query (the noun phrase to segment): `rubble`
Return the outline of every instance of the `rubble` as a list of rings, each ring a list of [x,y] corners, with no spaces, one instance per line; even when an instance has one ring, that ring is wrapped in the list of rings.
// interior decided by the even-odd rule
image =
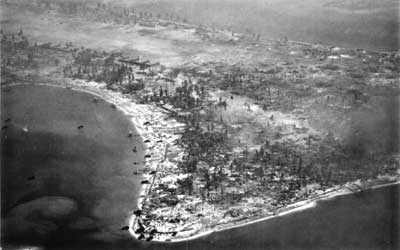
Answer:
[[[89,92],[108,101],[112,108],[119,109],[130,119],[138,131],[137,135],[127,130],[127,137],[140,136],[146,147],[143,160],[145,169],[134,173],[141,176],[141,190],[137,206],[130,219],[129,232],[137,238],[149,241],[174,241],[185,240],[215,231],[281,215],[311,206],[315,200],[355,191],[384,183],[397,182],[399,177],[399,163],[388,150],[396,145],[370,137],[372,131],[355,122],[360,114],[379,116],[380,101],[397,95],[399,56],[394,53],[377,53],[318,45],[298,44],[286,40],[255,43],[247,40],[233,39],[235,43],[249,54],[267,53],[271,58],[238,63],[221,60],[215,62],[197,61],[172,69],[140,58],[128,58],[120,53],[110,53],[74,47],[71,43],[64,46],[48,44],[34,45],[20,35],[15,41],[8,35],[2,35],[2,62],[2,84],[8,85],[16,81],[37,84],[52,82],[76,90]],[[212,41],[226,42],[225,38],[236,35],[204,28],[197,31],[199,36],[209,36]],[[34,73],[36,65],[51,65],[53,71]],[[377,141],[381,148],[368,148]]]

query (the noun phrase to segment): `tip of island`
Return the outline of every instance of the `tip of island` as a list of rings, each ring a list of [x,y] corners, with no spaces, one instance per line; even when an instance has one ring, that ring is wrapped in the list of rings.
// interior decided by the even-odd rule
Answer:
[[[107,6],[77,5],[72,12],[60,2],[54,2],[49,18],[60,26],[66,19],[78,22],[77,29],[107,29],[105,44],[116,29],[123,34],[121,39],[137,39],[137,43],[149,50],[165,39],[175,39],[167,48],[183,55],[159,53],[160,60],[133,50],[125,53],[114,39],[116,49],[105,51],[94,39],[85,46],[77,42],[36,41],[26,30],[1,31],[2,63],[1,77],[2,91],[13,85],[26,84],[58,86],[91,93],[105,100],[129,117],[138,134],[126,130],[126,137],[140,137],[145,145],[143,168],[133,173],[140,178],[140,199],[131,202],[135,208],[128,217],[129,224],[122,228],[138,240],[168,242],[184,241],[219,231],[277,217],[315,206],[317,201],[386,185],[398,184],[400,179],[398,126],[400,52],[383,52],[293,41],[287,38],[267,39],[255,34],[248,34],[193,24],[186,21],[146,15],[127,9],[109,11]],[[9,9],[16,11],[13,3],[7,3]],[[66,38],[57,33],[57,39]],[[1,129],[7,131],[7,123]]]

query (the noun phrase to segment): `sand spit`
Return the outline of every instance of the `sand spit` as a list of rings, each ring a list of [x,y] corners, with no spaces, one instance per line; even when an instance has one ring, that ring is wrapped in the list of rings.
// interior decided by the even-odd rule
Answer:
[[[359,187],[356,191],[353,183],[347,183],[341,187],[337,187],[331,188],[327,190],[323,193],[306,200],[300,201],[281,208],[275,213],[272,215],[266,215],[264,216],[234,221],[215,226],[214,228],[206,228],[186,237],[175,238],[161,239],[155,239],[152,241],[161,242],[180,242],[197,239],[198,238],[209,235],[215,232],[219,232],[228,230],[249,225],[256,223],[273,219],[279,217],[303,211],[316,206],[318,201],[323,200],[329,200],[339,196],[347,195],[352,194],[366,190],[371,189],[381,188],[389,186],[396,185],[400,184],[400,179],[392,182],[383,184],[376,184],[378,185],[370,184],[366,184],[366,187]]]
[[[136,204],[138,209],[142,209],[150,193],[153,183],[157,183],[158,174],[163,168],[169,170],[177,168],[177,164],[181,161],[185,153],[183,149],[176,143],[180,136],[177,132],[182,131],[185,125],[174,120],[169,117],[165,110],[153,105],[135,103],[131,96],[122,94],[111,90],[106,89],[105,84],[75,80],[65,84],[35,84],[48,86],[63,87],[78,91],[86,92],[99,97],[112,104],[130,118],[132,124],[136,127],[138,134],[132,136],[140,136],[146,143],[145,155],[150,156],[143,159],[145,169],[142,176],[148,183],[142,184],[139,197]],[[251,224],[302,211],[309,208],[315,207],[317,201],[331,199],[335,197],[355,193],[364,190],[399,184],[400,182],[398,178],[387,179],[383,176],[377,180],[373,180],[364,182],[357,181],[334,187],[317,193],[306,199],[280,208],[274,212],[267,213],[263,215],[244,219],[239,217],[237,220],[224,222],[220,224],[215,224],[209,227],[205,227],[196,224],[194,228],[185,232],[179,232],[178,236],[162,235],[154,237],[153,241],[160,242],[178,242],[190,240],[205,236],[212,233],[231,229],[244,226]],[[129,222],[129,232],[137,239],[141,235],[134,233],[138,226],[138,222],[137,217],[133,214],[127,215]],[[22,85],[24,84],[10,84],[4,86]],[[153,171],[156,174],[149,174]]]

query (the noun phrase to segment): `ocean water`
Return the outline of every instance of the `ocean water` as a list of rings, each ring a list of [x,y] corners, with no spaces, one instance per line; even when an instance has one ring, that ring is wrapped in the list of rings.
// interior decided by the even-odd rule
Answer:
[[[143,147],[141,141],[126,138],[127,132],[134,129],[122,113],[111,108],[109,104],[100,100],[93,101],[94,97],[88,94],[60,88],[31,86],[18,86],[3,94],[2,103],[2,120],[11,118],[7,129],[2,131],[2,244],[4,248],[19,248],[23,246],[34,246],[45,249],[151,249],[159,250],[176,249],[212,250],[217,249],[231,250],[242,249],[399,249],[399,185],[374,189],[321,201],[313,208],[273,219],[223,231],[190,241],[175,243],[142,242],[132,239],[128,232],[120,230],[126,223],[127,214],[134,209],[139,188],[140,177],[131,173],[138,167],[131,163],[143,158],[143,155],[132,154],[132,146]],[[86,126],[81,130],[76,129],[80,124]]]
[[[126,117],[108,103],[92,95],[63,88],[55,87],[28,85],[2,89],[2,126],[7,126],[2,132],[1,197],[2,241],[18,243],[24,242],[42,245],[73,241],[70,239],[112,241],[118,239],[131,238],[130,233],[119,229],[127,225],[128,214],[135,209],[140,181],[140,176],[134,175],[134,171],[142,167],[144,158],[142,150],[144,146],[140,137],[128,138],[128,132],[136,130]],[[131,151],[136,145],[138,153]],[[78,129],[82,124],[83,128]]]
[[[359,193],[336,197],[330,200],[319,201],[316,207],[273,219],[215,233],[197,239],[184,242],[172,243],[139,242],[125,239],[107,243],[101,242],[80,242],[76,244],[60,245],[54,246],[54,249],[124,249],[169,250],[235,250],[300,249],[345,249],[358,250],[399,249],[399,197],[400,185],[391,186],[363,191]]]

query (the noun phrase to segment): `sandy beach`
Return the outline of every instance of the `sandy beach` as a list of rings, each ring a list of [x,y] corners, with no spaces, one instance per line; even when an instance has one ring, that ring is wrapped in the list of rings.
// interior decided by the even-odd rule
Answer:
[[[149,184],[142,184],[139,193],[138,199],[136,205],[140,210],[143,206],[144,198],[148,193],[152,182],[156,175],[150,175],[149,172],[157,170],[161,160],[165,158],[167,153],[166,150],[169,145],[174,145],[175,151],[177,146],[174,142],[180,137],[172,132],[176,129],[185,126],[171,119],[170,119],[164,110],[155,106],[135,103],[132,99],[120,93],[106,89],[104,84],[93,82],[89,83],[77,80],[71,81],[67,84],[31,83],[22,83],[8,84],[1,87],[9,87],[21,85],[34,85],[67,88],[76,91],[84,92],[100,98],[113,105],[127,116],[138,132],[137,136],[141,137],[142,141],[147,141],[144,154],[152,156],[149,158],[145,158],[143,163],[145,167],[142,176],[143,180],[149,180]],[[130,232],[135,238],[139,237],[133,232],[136,216],[132,215],[128,219],[130,228]]]
[[[145,168],[142,178],[149,181],[148,185],[142,183],[136,206],[140,209],[142,208],[147,196],[151,190],[156,175],[147,174],[151,171],[157,171],[163,161],[168,160],[168,146],[172,145],[177,147],[174,142],[180,137],[170,131],[185,125],[170,119],[164,110],[155,106],[135,103],[129,96],[125,96],[120,93],[106,89],[103,84],[92,82],[71,81],[69,85],[59,84],[32,83],[10,84],[1,87],[21,85],[28,85],[32,84],[36,85],[68,88],[75,91],[85,92],[98,97],[113,105],[127,116],[138,131],[136,136],[140,136],[143,141],[147,141],[145,152],[146,155],[151,155],[151,158],[145,158],[144,162]],[[268,220],[298,212],[315,207],[319,200],[328,200],[336,197],[356,193],[368,189],[372,189],[399,184],[399,179],[393,182],[382,184],[376,184],[372,181],[363,185],[363,187],[357,186],[355,189],[353,183],[347,183],[341,186],[331,188],[322,193],[305,200],[300,201],[278,209],[273,215],[259,216],[254,218],[240,219],[215,226],[215,227],[201,229],[187,236],[172,238],[173,237],[161,238],[163,237],[152,239],[156,242],[181,242],[196,239],[214,233],[244,226]],[[140,236],[133,231],[136,226],[137,220],[136,215],[132,215],[128,218],[131,236],[137,238]]]
[[[325,193],[309,199],[294,203],[280,209],[286,211],[279,212],[274,215],[250,219],[241,220],[217,226],[216,228],[202,231],[191,236],[173,239],[167,241],[159,240],[154,240],[154,241],[171,243],[182,242],[197,239],[209,235],[213,233],[220,232],[249,225],[265,221],[303,211],[312,208],[316,206],[318,201],[323,200],[329,200],[341,196],[353,194],[359,192],[370,189],[374,189],[386,187],[395,185],[400,184],[399,179],[398,181],[366,187],[355,191],[351,191],[345,187],[340,188],[334,191],[329,191]]]
[[[170,122],[170,128],[164,127],[165,131],[162,133],[150,133],[159,127],[149,125],[145,127],[142,125],[151,117],[155,117],[159,119],[166,119],[167,114],[161,109],[148,105],[142,105],[136,104],[119,93],[101,89],[99,85],[95,85],[90,87],[73,85],[75,90],[88,92],[103,98],[107,101],[113,103],[129,117],[143,139],[147,138],[153,141],[163,138],[169,140],[161,146],[153,145],[149,146],[154,149],[150,153],[157,156],[157,159],[163,159],[163,152],[168,144],[173,144],[173,141],[177,139],[176,135],[166,132],[172,130],[177,127],[176,121]],[[269,216],[240,220],[219,225],[211,229],[207,228],[187,237],[162,239],[152,239],[156,242],[179,242],[196,239],[214,233],[244,226],[268,220],[298,212],[315,207],[318,200],[328,200],[340,196],[352,194],[364,190],[377,188],[399,184],[399,180],[390,183],[374,185],[366,184],[366,187],[355,190],[349,190],[353,183],[347,183],[341,186],[331,188],[320,194],[308,199],[291,204],[285,207],[279,208],[277,212],[273,215]],[[148,194],[150,185],[146,184],[142,186],[139,198],[137,202],[138,207],[142,208],[143,198]],[[130,232],[136,238],[140,237],[133,230],[136,220],[136,216],[132,216],[130,220]],[[160,161],[154,161],[145,164],[150,170],[156,170]],[[142,176],[146,179],[154,178],[157,176],[145,175]],[[143,115],[136,116],[137,112],[141,107],[144,111],[139,113]]]

